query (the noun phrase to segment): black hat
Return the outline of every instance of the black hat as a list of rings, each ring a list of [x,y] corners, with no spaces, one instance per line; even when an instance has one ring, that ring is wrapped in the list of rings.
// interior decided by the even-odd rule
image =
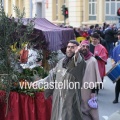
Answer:
[[[71,40],[67,43],[72,43],[77,45],[78,47],[79,45],[79,43],[75,40]]]

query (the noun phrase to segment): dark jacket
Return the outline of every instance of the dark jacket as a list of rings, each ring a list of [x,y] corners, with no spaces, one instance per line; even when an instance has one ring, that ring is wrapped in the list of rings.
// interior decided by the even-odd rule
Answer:
[[[114,37],[117,33],[117,32],[111,29],[107,29],[105,32],[105,38],[106,42],[113,43],[115,42],[115,37]]]

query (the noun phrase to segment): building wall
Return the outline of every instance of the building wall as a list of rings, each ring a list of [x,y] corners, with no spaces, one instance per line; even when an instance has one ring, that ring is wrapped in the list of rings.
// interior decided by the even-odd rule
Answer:
[[[97,4],[96,9],[96,19],[94,20],[89,20],[89,0],[4,0],[4,6],[6,14],[7,14],[10,16],[16,17],[16,14],[13,8],[13,5],[17,6],[20,8],[21,12],[25,6],[25,13],[26,13],[25,17],[29,18],[34,17],[40,17],[44,18],[44,17],[50,21],[57,24],[61,24],[64,23],[64,17],[63,17],[61,9],[62,5],[66,5],[67,8],[68,6],[69,16],[67,20],[66,18],[66,24],[69,25],[73,26],[78,27],[85,24],[91,25],[92,24],[103,24],[103,22],[108,22],[109,24],[109,21],[105,21],[105,0],[96,0]]]
[[[83,20],[83,0],[69,0],[69,7],[68,5],[69,9],[69,24],[76,27],[81,25],[81,23]]]
[[[16,12],[15,14],[14,7],[12,6],[17,6],[20,10],[22,13],[24,7],[25,9],[25,17],[28,18],[30,17],[30,8],[31,10],[30,5],[30,0],[4,0],[4,9],[6,13],[7,15],[8,13],[8,16],[16,17]]]
[[[67,24],[70,25],[77,27],[78,27],[85,24],[91,25],[92,24],[103,24],[104,21],[105,23],[105,12],[104,14],[105,10],[104,6],[105,4],[105,0],[97,0],[97,14],[96,18],[98,19],[94,20],[89,20],[89,15],[88,10],[89,12],[89,8],[88,4],[89,0],[66,0],[66,6],[68,7],[69,13],[69,18],[67,20]],[[45,17],[49,20],[53,22],[58,24],[60,23],[64,23],[64,19],[61,11],[61,6],[65,3],[61,2],[65,0],[58,0],[59,5],[58,3],[59,10],[58,10],[59,12],[58,19],[56,19],[56,0],[47,0],[49,1],[48,4],[48,8],[45,8]]]
[[[64,23],[64,18],[63,18],[61,9],[63,8],[61,8],[63,4],[64,6],[64,3],[68,8],[68,0],[66,0],[65,4],[64,2],[64,0],[46,0],[45,7],[45,18],[49,20],[54,23],[58,24],[61,23],[59,24]],[[56,5],[56,1],[58,1],[58,9],[57,11]],[[68,23],[68,19],[66,22]],[[58,15],[57,13],[58,10]]]
[[[83,21],[80,23],[84,25],[85,24],[91,25],[92,24],[103,24],[104,21],[105,23],[105,14],[104,10],[105,10],[104,6],[105,4],[105,0],[97,0],[97,14],[96,18],[98,19],[94,20],[89,20],[88,10],[89,12],[88,5],[88,0],[83,0]]]
[[[54,10],[53,12],[54,1],[50,0],[46,0],[46,1],[45,5],[46,3],[45,8],[45,16],[48,20],[53,21],[55,17],[54,14],[55,10],[55,6],[54,9]]]
[[[46,1],[44,0],[32,0],[32,17],[43,18],[45,17],[45,5]]]

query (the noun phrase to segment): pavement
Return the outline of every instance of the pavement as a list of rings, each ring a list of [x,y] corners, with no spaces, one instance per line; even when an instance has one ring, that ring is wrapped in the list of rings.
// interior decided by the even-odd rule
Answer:
[[[103,89],[99,91],[98,97],[99,113],[100,120],[107,120],[110,115],[118,110],[120,110],[120,97],[119,99],[119,103],[115,104],[112,103],[115,97],[115,82],[113,85],[113,82],[106,76],[105,76],[103,85],[104,87]],[[111,63],[111,59],[109,58],[107,63],[108,63],[106,66],[106,72],[109,71],[112,66]]]

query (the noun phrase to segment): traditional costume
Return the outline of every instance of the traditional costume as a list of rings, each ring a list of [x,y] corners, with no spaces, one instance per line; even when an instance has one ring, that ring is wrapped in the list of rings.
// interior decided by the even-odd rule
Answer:
[[[85,73],[83,78],[83,82],[81,91],[82,101],[81,105],[82,109],[83,116],[83,120],[99,120],[98,109],[99,108],[95,109],[91,108],[88,106],[88,101],[91,97],[92,91],[92,89],[89,89],[92,87],[93,88],[97,86],[97,84],[101,83],[102,82],[101,79],[99,71],[97,62],[95,58],[94,58],[92,53],[89,51],[87,55],[83,56],[85,57],[86,64],[86,68]],[[82,43],[81,41],[81,45],[87,44],[88,46],[89,44],[89,42],[87,41],[83,41]],[[92,82],[93,84],[89,84]],[[92,85],[94,84],[94,86]],[[88,84],[85,84],[86,83]]]
[[[80,53],[76,62],[75,61],[75,56],[74,56],[71,58],[70,59],[66,58],[61,59],[53,70],[51,70],[49,76],[44,79],[43,80],[44,82],[48,82],[48,83],[52,82],[56,82],[60,83],[61,81],[64,85],[64,88],[58,89],[57,88],[51,89],[45,89],[45,97],[47,98],[52,95],[53,95],[52,107],[52,111],[51,120],[83,120],[85,119],[82,119],[81,104],[81,90],[80,90],[77,85],[77,88],[69,89],[68,84],[71,82],[75,83],[76,82],[80,83],[80,85],[82,84],[82,80],[83,78],[86,65],[85,61],[84,60],[81,56]],[[41,80],[37,82],[41,82],[42,80]]]
[[[101,78],[102,78],[102,80],[105,75],[105,65],[107,62],[108,57],[108,53],[105,47],[100,44],[96,45],[96,46],[92,44],[90,44],[90,50],[94,55],[97,60],[98,64],[98,66]]]

